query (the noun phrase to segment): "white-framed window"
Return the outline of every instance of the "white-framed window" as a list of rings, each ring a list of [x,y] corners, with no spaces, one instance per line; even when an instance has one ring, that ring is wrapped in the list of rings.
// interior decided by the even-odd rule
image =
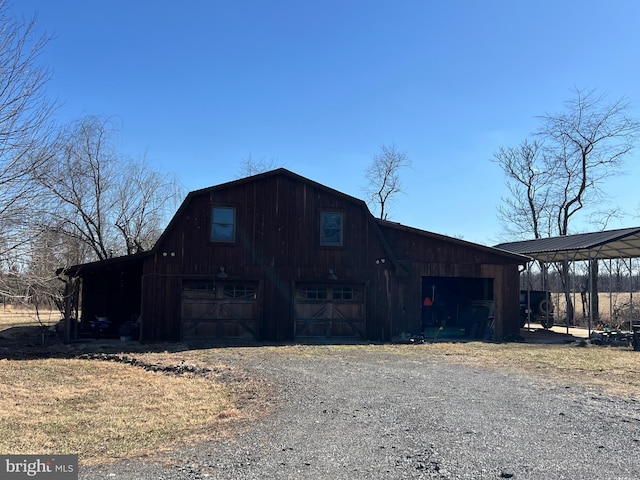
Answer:
[[[212,210],[211,237],[211,241],[216,242],[235,242],[236,213],[234,207],[226,207],[214,206]]]
[[[334,212],[324,211],[320,213],[320,246],[343,246],[343,212]]]

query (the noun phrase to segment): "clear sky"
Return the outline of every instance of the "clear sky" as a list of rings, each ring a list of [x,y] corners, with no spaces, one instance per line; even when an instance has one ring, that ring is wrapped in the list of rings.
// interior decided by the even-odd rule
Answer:
[[[408,225],[489,245],[505,240],[495,210],[506,190],[501,170],[491,159],[500,146],[516,146],[540,125],[534,116],[563,110],[563,102],[573,97],[574,88],[595,88],[615,99],[624,96],[634,105],[633,114],[640,117],[640,2],[633,0],[593,1],[519,0],[180,0],[13,0],[11,10],[28,18],[36,14],[38,31],[53,36],[40,59],[53,73],[47,91],[63,104],[56,115],[62,123],[89,114],[117,117],[121,128],[118,147],[131,157],[145,154],[155,168],[178,174],[187,191],[238,179],[243,158],[275,160],[278,165],[346,193],[363,199],[364,171],[382,144],[394,143],[412,159],[414,167],[403,174],[404,194],[393,204],[389,219]],[[630,214],[610,228],[639,225],[637,188],[640,182],[640,148],[628,161],[628,176],[609,183],[612,201]],[[575,223],[575,231],[588,231],[590,225]]]

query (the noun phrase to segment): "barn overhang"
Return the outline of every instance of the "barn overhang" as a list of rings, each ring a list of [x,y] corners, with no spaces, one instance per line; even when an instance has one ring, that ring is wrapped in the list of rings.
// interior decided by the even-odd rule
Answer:
[[[103,260],[70,266],[58,269],[56,273],[60,277],[75,278],[90,274],[94,274],[116,269],[135,267],[139,264],[141,267],[143,260],[153,254],[151,252],[143,252],[125,256],[115,257]]]
[[[144,260],[151,253],[142,253],[71,266],[57,270],[57,275],[65,284],[65,341],[69,342],[85,334],[99,333],[117,336],[122,325],[135,322],[134,317],[139,316],[140,309],[142,268]],[[109,330],[97,324],[108,324],[103,319],[108,319]]]

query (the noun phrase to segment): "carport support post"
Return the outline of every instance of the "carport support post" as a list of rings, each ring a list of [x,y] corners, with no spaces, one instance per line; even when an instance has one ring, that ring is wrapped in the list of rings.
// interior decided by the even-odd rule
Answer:
[[[613,301],[612,299],[613,287],[612,281],[613,279],[612,260],[610,257],[609,262],[609,315],[609,319],[613,319]]]
[[[569,318],[569,312],[568,303],[571,299],[570,292],[570,279],[571,277],[569,267],[569,262],[568,251],[565,251],[565,257],[563,267],[563,272],[566,272],[566,277],[564,281],[565,287],[565,309],[566,329],[566,333],[569,334],[570,322],[572,319]]]
[[[629,303],[630,307],[629,320],[630,331],[633,332],[633,272],[632,265],[633,259],[629,257],[629,266],[630,280],[629,284],[630,288],[630,298]]]
[[[543,290],[545,293],[545,298],[548,305],[550,300],[550,290],[549,279],[548,275],[549,255],[547,251],[544,267],[543,284]],[[547,328],[549,328],[549,320],[550,308],[547,308],[545,314],[545,320]]]
[[[589,290],[589,306],[588,329],[588,334],[590,339],[591,334],[593,319],[593,308],[594,304],[593,299],[593,294],[594,288],[593,281],[593,271],[592,264],[591,249],[588,252],[588,274],[589,282],[588,280]]]
[[[530,300],[531,294],[530,296],[531,286],[531,267],[533,261],[527,263],[527,283],[526,287],[527,293],[527,305],[526,309],[527,315],[527,328],[531,331],[531,309]]]

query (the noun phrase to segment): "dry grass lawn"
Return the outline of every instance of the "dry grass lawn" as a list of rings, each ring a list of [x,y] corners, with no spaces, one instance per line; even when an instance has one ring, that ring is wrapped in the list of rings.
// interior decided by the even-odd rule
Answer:
[[[411,361],[448,362],[462,363],[484,368],[502,369],[539,378],[586,385],[620,395],[640,397],[640,353],[626,348],[511,343],[505,344],[471,342],[408,345],[298,346],[188,350],[177,353],[140,353],[135,356],[149,363],[175,365],[182,361],[217,370],[207,375],[172,375],[144,370],[127,364],[77,359],[0,360],[0,451],[8,453],[78,453],[82,464],[102,462],[117,458],[145,455],[190,440],[218,438],[236,431],[238,420],[265,413],[270,387],[257,378],[252,378],[229,365],[240,355],[252,355],[258,361],[263,358],[288,360],[296,356],[332,356],[364,358],[368,361],[377,361],[379,352],[405,356]],[[222,381],[216,372],[223,372],[243,381],[229,383]],[[6,319],[0,326],[0,336],[13,324]],[[246,398],[254,398],[251,408],[242,408]]]
[[[219,374],[232,378],[243,375],[230,367],[211,362],[207,366],[213,371],[202,374],[185,373],[180,375],[149,371],[126,364],[96,360],[51,358],[15,360],[8,354],[0,357],[0,451],[19,454],[78,453],[83,465],[114,459],[148,454],[169,448],[178,442],[226,436],[234,420],[242,420],[247,414],[242,409],[244,394],[236,388],[234,382],[220,381]],[[31,345],[39,345],[40,326],[35,311],[0,309],[0,347],[4,346],[2,338],[12,342],[9,351],[22,340]],[[59,319],[59,312],[39,312],[44,325],[54,325]],[[242,387],[258,399],[260,391],[251,379],[243,379]],[[174,355],[167,356],[165,365],[179,365],[185,358]]]
[[[122,364],[108,362],[72,359],[37,360],[0,360],[0,451],[25,454],[58,453],[78,453],[85,463],[93,459],[100,460],[153,451],[187,437],[210,436],[216,432],[216,424],[238,415],[232,392],[211,378],[176,376],[152,372]]]
[[[580,347],[573,344],[542,344],[514,343],[496,344],[473,342],[471,343],[441,344],[428,345],[427,350],[434,354],[446,357],[451,361],[492,368],[509,370],[531,375],[545,379],[581,384],[598,388],[612,394],[639,398],[640,394],[640,353],[625,347],[600,347],[596,346]]]

